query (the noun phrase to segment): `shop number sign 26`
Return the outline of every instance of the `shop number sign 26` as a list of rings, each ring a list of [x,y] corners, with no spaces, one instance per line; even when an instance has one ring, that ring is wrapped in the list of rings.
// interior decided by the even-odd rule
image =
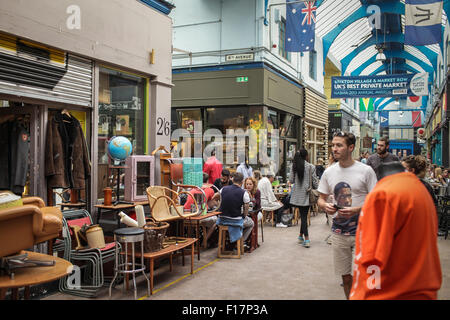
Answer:
[[[170,122],[165,119],[166,118],[158,117],[157,120],[157,125],[158,129],[157,131],[157,135],[162,135],[169,136],[170,132]]]

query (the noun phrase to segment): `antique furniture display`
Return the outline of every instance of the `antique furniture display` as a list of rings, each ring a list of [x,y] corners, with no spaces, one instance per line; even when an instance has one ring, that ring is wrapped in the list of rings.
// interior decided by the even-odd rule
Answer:
[[[143,201],[147,200],[146,189],[148,187],[154,185],[154,166],[155,156],[134,155],[127,158],[125,164],[126,167],[125,172],[125,195],[124,197],[125,201]]]

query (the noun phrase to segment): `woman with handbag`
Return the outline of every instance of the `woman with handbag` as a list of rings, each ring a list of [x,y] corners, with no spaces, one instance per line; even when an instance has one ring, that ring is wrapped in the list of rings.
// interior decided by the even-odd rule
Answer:
[[[316,191],[319,182],[315,172],[315,166],[311,164],[307,161],[308,157],[308,153],[306,149],[302,148],[295,154],[290,172],[290,177],[289,182],[294,184],[291,193],[291,197],[290,204],[295,207],[299,207],[301,223],[300,232],[298,237],[299,243],[308,248],[310,247],[310,243],[308,229],[308,224],[307,219],[310,206],[317,202]]]

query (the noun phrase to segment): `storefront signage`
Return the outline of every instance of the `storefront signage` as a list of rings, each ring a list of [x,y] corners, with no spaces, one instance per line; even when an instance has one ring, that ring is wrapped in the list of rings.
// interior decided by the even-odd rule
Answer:
[[[254,60],[254,55],[253,53],[249,53],[247,54],[235,54],[227,55],[225,56],[225,60],[226,62],[239,61],[250,61]]]
[[[357,98],[380,97],[392,97],[421,96],[428,95],[428,73],[417,73],[415,74],[405,74],[374,76],[362,76],[350,77],[346,76],[332,77],[332,87],[331,98]]]
[[[340,113],[334,113],[334,117],[342,117],[342,114]]]

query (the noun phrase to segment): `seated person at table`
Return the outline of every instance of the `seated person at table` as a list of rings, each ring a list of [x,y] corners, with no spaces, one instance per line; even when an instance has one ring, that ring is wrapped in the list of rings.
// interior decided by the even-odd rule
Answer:
[[[216,201],[212,199],[214,195],[214,190],[208,182],[209,176],[207,173],[203,173],[203,182],[202,189],[205,193],[206,197],[207,208],[211,208],[216,205]],[[207,231],[206,238],[208,240],[216,229],[217,216],[213,216],[200,220],[200,225],[206,227]],[[190,210],[192,205],[194,204],[192,197],[188,196],[184,208],[186,210]],[[194,189],[189,192],[197,199],[195,200],[199,199],[203,200],[203,196],[196,196],[196,194],[201,195],[201,193],[198,189]],[[197,202],[200,209],[201,207],[201,203]]]
[[[221,197],[222,197],[221,204],[219,211],[221,212],[217,221],[217,225],[223,225],[228,226],[230,241],[233,244],[242,237],[244,241],[248,239],[254,225],[253,220],[248,215],[248,211],[250,200],[248,192],[241,188],[243,181],[243,176],[240,172],[233,175],[233,185],[223,187],[220,191]],[[213,199],[218,197],[218,193],[216,193]]]
[[[276,223],[281,227],[281,216],[282,212],[277,210],[283,207],[283,203],[278,201],[273,191],[272,184],[274,180],[274,173],[270,172],[258,182],[258,189],[261,194],[261,204],[262,210],[269,211],[277,211],[276,216]]]
[[[248,192],[250,197],[250,201],[253,205],[252,211],[258,212],[258,219],[259,221],[262,217],[262,213],[260,212],[261,208],[261,196],[260,192],[257,188],[257,183],[256,179],[252,177],[247,177],[244,182],[244,186],[247,191]]]
[[[233,183],[230,178],[230,173],[228,169],[223,169],[221,174],[221,178],[216,179],[214,183],[215,186],[220,190],[225,186],[232,185]]]

